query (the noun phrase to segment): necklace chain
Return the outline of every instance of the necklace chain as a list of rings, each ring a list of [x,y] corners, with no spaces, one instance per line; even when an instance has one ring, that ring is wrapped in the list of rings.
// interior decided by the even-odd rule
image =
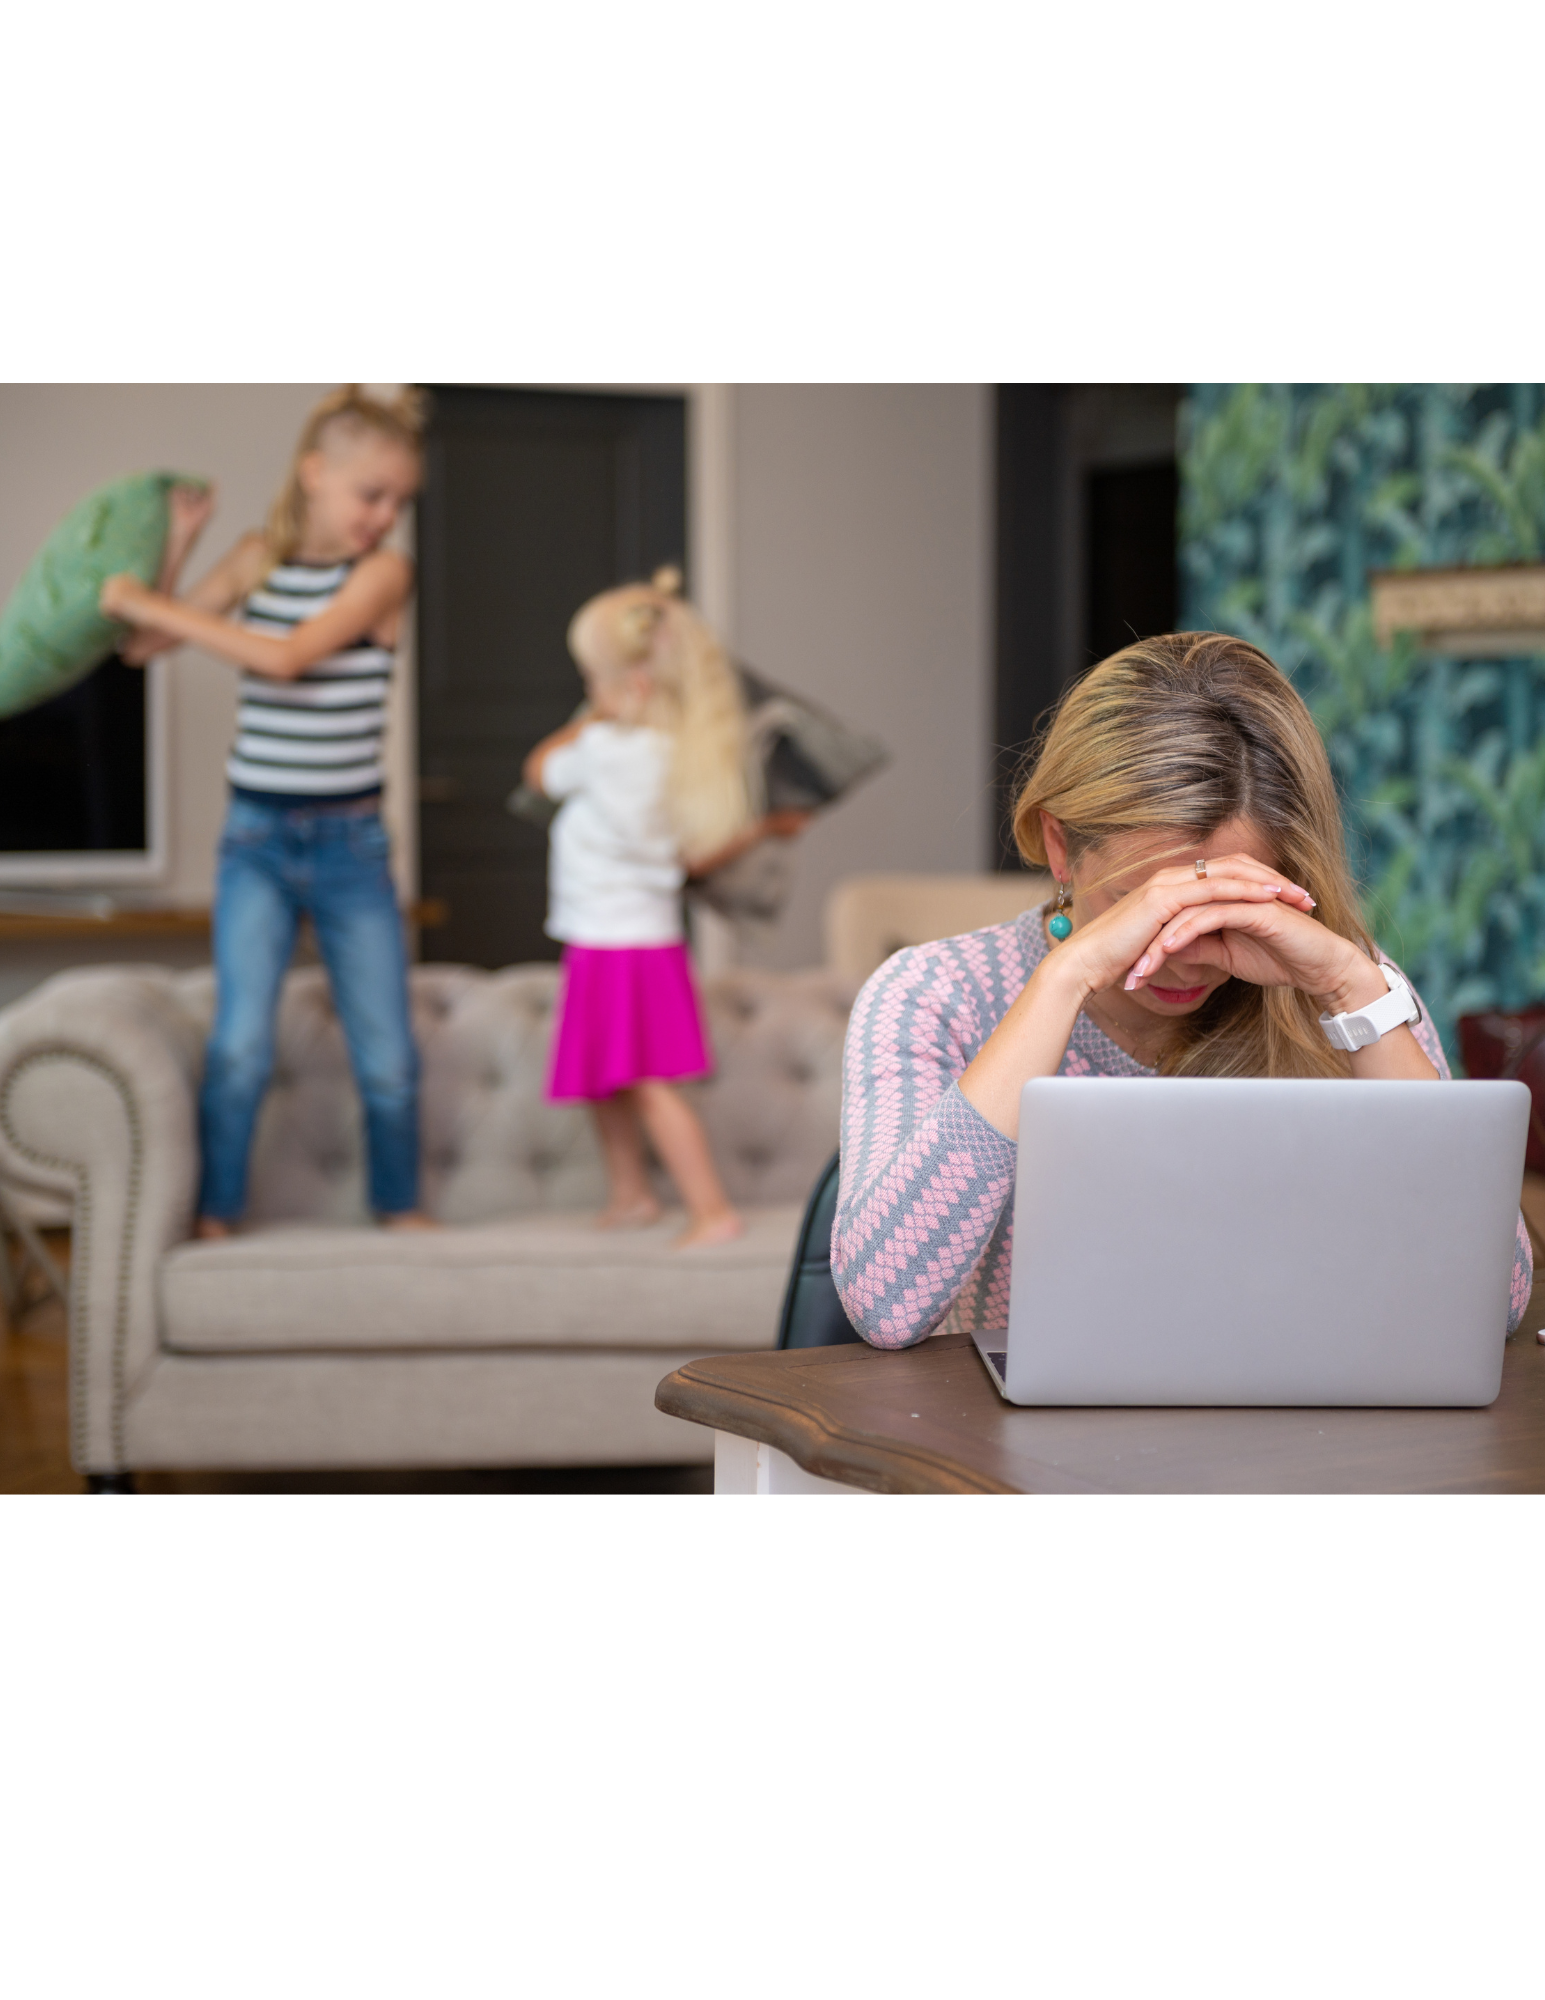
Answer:
[[[1144,1067],[1152,1068],[1157,1066],[1157,1060],[1147,1060],[1138,1050],[1143,1045],[1140,1038],[1121,1028],[1091,1000],[1085,1002],[1084,1010],[1096,1027],[1134,1060]]]

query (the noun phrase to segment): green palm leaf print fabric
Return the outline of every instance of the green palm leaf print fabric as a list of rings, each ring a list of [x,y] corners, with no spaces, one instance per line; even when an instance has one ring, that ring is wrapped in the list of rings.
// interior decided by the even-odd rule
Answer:
[[[1419,650],[1407,635],[1382,649],[1373,636],[1369,570],[1540,561],[1545,555],[1545,434],[1539,385],[1193,385],[1182,406],[1180,568],[1184,627],[1231,631],[1258,643],[1294,678],[1321,729],[1345,803],[1351,859],[1363,886],[1368,927],[1419,983],[1452,1058],[1456,1016],[1482,1007],[1520,1007],[1545,992],[1545,655],[1483,662]]]

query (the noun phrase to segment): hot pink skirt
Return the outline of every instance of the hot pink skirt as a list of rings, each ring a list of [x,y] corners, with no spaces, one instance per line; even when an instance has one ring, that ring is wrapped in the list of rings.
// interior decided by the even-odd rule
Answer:
[[[704,1075],[713,1064],[684,943],[650,947],[596,948],[566,944],[562,956],[563,971],[551,1050],[547,1097],[553,1101],[604,1099],[639,1082],[676,1080]]]

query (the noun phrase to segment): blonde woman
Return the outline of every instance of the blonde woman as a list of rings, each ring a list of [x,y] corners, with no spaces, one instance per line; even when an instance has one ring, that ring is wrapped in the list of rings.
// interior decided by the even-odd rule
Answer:
[[[717,639],[679,593],[680,575],[662,570],[653,582],[604,592],[578,611],[567,636],[587,692],[585,713],[532,750],[523,770],[526,784],[562,803],[551,828],[548,933],[563,942],[563,979],[547,1092],[554,1101],[587,1100],[597,1123],[610,1186],[602,1227],[645,1227],[661,1215],[647,1175],[643,1141],[646,1133],[682,1197],[688,1214],[679,1249],[730,1240],[743,1227],[724,1190],[700,1121],[674,1085],[709,1071],[711,1058],[684,941],[681,892],[688,873],[709,873],[766,836],[794,830],[759,810],[739,682]]]
[[[139,628],[131,657],[140,661],[167,645],[191,642],[242,668],[236,736],[226,767],[231,797],[219,852],[213,928],[217,999],[200,1100],[202,1167],[196,1231],[206,1239],[227,1235],[243,1212],[251,1138],[274,1061],[274,1017],[301,916],[311,916],[364,1104],[371,1206],[390,1226],[419,1227],[418,1061],[409,1018],[405,947],[380,813],[386,702],[399,626],[414,579],[410,562],[381,545],[419,484],[421,410],[412,391],[384,401],[351,384],[330,394],[310,413],[264,531],[246,534],[184,599],[146,589],[129,575],[111,578],[100,595],[104,611]]]
[[[1363,928],[1348,870],[1336,793],[1323,745],[1303,701],[1265,654],[1235,638],[1202,632],[1144,640],[1103,661],[1063,697],[1016,803],[1015,833],[1022,856],[1055,876],[1057,900],[1008,924],[898,953],[866,983],[852,1014],[845,1056],[841,1186],[832,1247],[834,1277],[852,1323],[875,1346],[904,1347],[935,1332],[1007,1323],[1019,1090],[1029,1077],[1256,1076],[1447,1079],[1449,1067],[1421,1003]],[[1379,1008],[1380,1039],[1347,1054],[1329,1040],[1320,1018],[1357,1014],[1394,994],[1410,998]],[[1519,1324],[1533,1278],[1528,1236],[1519,1218],[1509,1329]]]

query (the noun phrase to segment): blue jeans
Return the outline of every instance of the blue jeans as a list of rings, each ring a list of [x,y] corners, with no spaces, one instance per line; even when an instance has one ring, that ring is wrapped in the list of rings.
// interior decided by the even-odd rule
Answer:
[[[249,1153],[258,1111],[273,1068],[276,1008],[302,914],[310,914],[364,1105],[371,1206],[380,1215],[414,1210],[418,1200],[418,1057],[411,1030],[402,926],[388,866],[389,840],[373,802],[348,808],[269,804],[238,796],[231,801],[220,847],[213,926],[217,1000],[200,1101],[202,1168],[199,1214],[233,1222],[244,1208]]]

